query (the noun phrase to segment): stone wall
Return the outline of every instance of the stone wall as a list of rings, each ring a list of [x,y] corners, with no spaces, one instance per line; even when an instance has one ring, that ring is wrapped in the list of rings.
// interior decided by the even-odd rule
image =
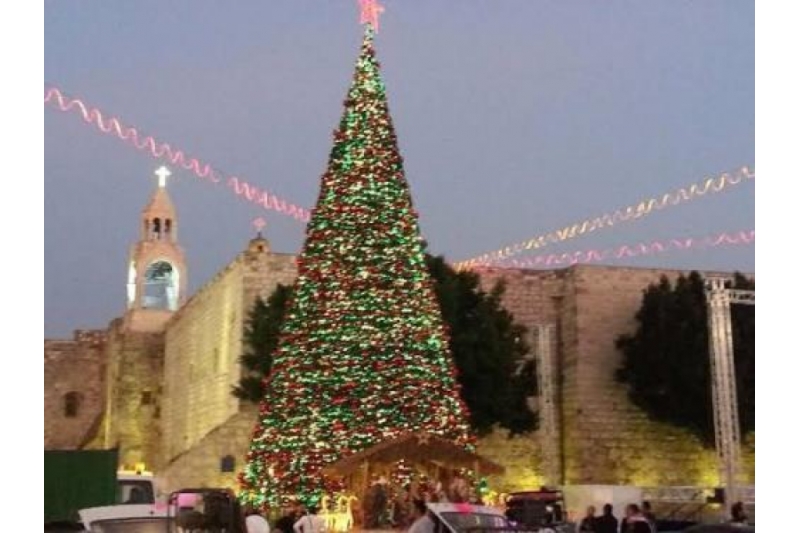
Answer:
[[[190,449],[175,457],[158,474],[160,484],[166,492],[191,487],[220,487],[238,489],[237,475],[244,467],[246,455],[257,416],[257,407],[249,404],[243,404],[242,410],[208,433]],[[233,471],[223,472],[221,467],[223,460],[227,455],[233,458]]]
[[[556,356],[561,375],[559,397],[564,482],[575,484],[630,484],[642,486],[675,485],[716,485],[719,481],[714,453],[686,431],[650,420],[645,413],[629,402],[625,387],[614,380],[614,372],[621,362],[621,355],[615,347],[616,337],[635,330],[635,313],[640,307],[643,290],[664,275],[674,280],[682,271],[581,265],[556,271],[489,270],[482,273],[482,284],[488,288],[496,279],[505,278],[507,283],[504,305],[520,321],[531,329],[548,322],[556,325]],[[754,445],[746,445],[743,450],[745,478],[754,479]]]
[[[105,354],[106,334],[103,330],[76,330],[72,340],[44,340],[44,347],[44,445],[45,449],[78,449],[92,436],[102,416],[104,401]],[[77,408],[73,416],[65,411],[65,402],[69,393],[76,393]]]
[[[573,413],[575,441],[581,443],[569,459],[580,466],[579,474],[568,480],[580,484],[629,484],[641,486],[674,485],[702,485],[715,484],[717,475],[713,450],[707,449],[686,431],[650,421],[646,415],[628,401],[625,387],[615,382],[614,373],[621,363],[621,353],[616,349],[615,342],[619,334],[633,332],[636,326],[635,315],[641,305],[643,290],[664,275],[674,280],[681,272],[628,268],[610,268],[579,266],[572,269],[576,288],[578,333],[580,340],[577,373],[577,411]]]
[[[92,446],[106,448],[119,447],[121,467],[131,468],[142,462],[149,468],[157,467],[161,440],[160,424],[162,395],[161,388],[163,369],[164,333],[139,332],[127,330],[122,319],[117,319],[110,324],[108,337],[107,352],[108,363],[107,381],[111,386],[106,393],[107,399],[106,417]]]
[[[230,390],[240,380],[243,325],[256,297],[268,298],[278,283],[291,284],[297,274],[293,255],[271,253],[266,240],[258,238],[167,321],[166,334],[131,332],[119,318],[106,331],[77,331],[73,340],[45,340],[45,448],[79,448],[94,435],[93,447],[120,446],[123,465],[144,462],[166,476],[169,488],[203,485],[233,486],[235,473],[220,473],[220,459],[233,454],[237,471],[242,465],[255,419],[254,408],[231,397]],[[633,331],[643,289],[663,275],[675,278],[680,271],[611,267],[579,266],[556,270],[482,270],[482,286],[488,290],[499,278],[507,279],[504,306],[533,331],[540,324],[555,325],[555,362],[560,378],[558,384],[561,478],[570,484],[718,485],[715,454],[685,431],[652,421],[628,401],[625,388],[614,380],[614,372],[621,360],[614,343],[619,334]],[[543,484],[542,437],[540,433],[509,439],[504,431],[497,431],[479,442],[479,453],[507,466],[507,474],[490,480],[498,490],[508,491],[534,487]],[[744,479],[754,482],[755,435],[747,435],[743,447]],[[82,399],[77,417],[64,417],[64,394],[77,391]],[[108,397],[107,417],[101,417]]]
[[[229,392],[238,374],[238,357],[241,352],[242,308],[242,278],[238,261],[234,261],[192,297],[168,324],[166,335],[164,384],[165,398],[163,422],[164,440],[162,448],[163,459],[167,461],[198,443],[206,433],[224,422],[238,411],[239,403]]]
[[[498,428],[488,435],[478,441],[477,453],[505,467],[506,471],[502,474],[488,476],[489,486],[498,493],[507,493],[538,488],[546,483],[542,475],[542,457],[541,446],[535,433],[509,438],[509,431]]]
[[[291,283],[296,274],[292,255],[270,254],[268,243],[263,239],[254,239],[246,250],[194,295],[167,324],[164,381],[165,400],[163,423],[164,439],[162,449],[162,461],[166,463],[198,444],[206,435],[238,413],[240,409],[240,401],[231,395],[232,387],[238,384],[241,375],[240,358],[243,350],[242,339],[247,316],[257,296],[268,297],[278,283]]]

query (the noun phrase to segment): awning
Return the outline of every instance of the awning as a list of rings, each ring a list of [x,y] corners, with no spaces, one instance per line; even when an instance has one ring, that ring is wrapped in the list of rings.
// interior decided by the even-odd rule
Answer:
[[[504,467],[449,441],[438,436],[426,433],[408,433],[391,440],[381,442],[363,451],[347,456],[324,468],[324,473],[338,475],[349,475],[357,471],[366,462],[373,464],[392,464],[402,459],[414,463],[431,463],[447,468],[468,468],[483,474],[501,474],[505,471]]]

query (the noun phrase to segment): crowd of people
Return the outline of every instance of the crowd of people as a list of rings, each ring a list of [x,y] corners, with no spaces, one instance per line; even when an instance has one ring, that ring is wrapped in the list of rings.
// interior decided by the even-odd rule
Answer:
[[[586,515],[580,520],[578,527],[578,533],[654,533],[658,532],[656,517],[649,502],[645,501],[641,506],[634,504],[626,505],[624,516],[620,521],[614,514],[613,507],[610,503],[603,505],[603,514],[597,517],[595,506],[589,506],[586,511]],[[742,502],[738,502],[731,507],[730,523],[743,525],[749,522]]]
[[[466,502],[478,503],[479,498],[475,489],[462,475],[454,473],[444,481],[434,482],[426,478],[410,479],[403,483],[389,481],[384,477],[375,477],[360,499],[353,497],[345,498],[345,504],[333,502],[328,498],[323,498],[318,506],[304,506],[298,503],[287,504],[281,511],[281,517],[274,522],[273,529],[281,533],[330,533],[352,529],[355,513],[363,529],[396,529],[418,533],[431,533],[433,521],[426,513],[426,503],[445,502],[461,503]],[[252,507],[245,510],[247,533],[270,533],[269,522]],[[348,516],[347,528],[338,523],[331,523],[340,515]]]
[[[283,510],[282,516],[274,522],[274,531],[271,531],[269,523],[254,507],[247,507],[245,511],[245,522],[247,533],[330,533],[324,518],[319,515],[319,509],[315,506],[304,507],[300,504],[289,504]],[[425,500],[415,498],[411,503],[408,519],[402,528],[412,533],[433,533],[435,527],[433,519],[428,514]]]
[[[628,504],[625,509],[625,515],[620,522],[614,514],[612,504],[603,505],[603,515],[596,516],[596,510],[594,506],[589,506],[584,517],[579,521],[578,533],[653,533],[657,531],[655,514],[654,516],[649,502],[643,502],[642,506],[635,504]]]
[[[365,492],[359,510],[362,528],[368,530],[398,529],[412,533],[433,533],[436,523],[427,510],[427,504],[436,502],[479,503],[479,498],[464,478],[456,475],[446,487],[441,483],[421,483],[413,480],[402,485],[394,486],[384,478],[375,479]],[[658,533],[657,520],[650,503],[646,501],[641,504],[630,504],[625,507],[624,515],[618,519],[611,504],[605,504],[600,515],[596,514],[596,507],[589,506],[577,525],[577,533]],[[323,498],[323,508],[316,506],[306,507],[299,503],[290,503],[283,507],[281,517],[274,522],[273,533],[332,533],[343,530],[348,530],[353,526],[351,514],[348,527],[341,529],[330,523],[332,510]],[[252,507],[245,512],[247,533],[271,533],[269,523]],[[747,524],[748,520],[743,503],[739,502],[732,506],[730,522],[734,524]],[[356,497],[347,500],[348,512],[349,505]]]
[[[362,506],[363,524],[365,529],[408,529],[416,519],[415,514],[420,505],[424,508],[426,503],[447,502],[463,503],[468,502],[476,503],[479,498],[474,488],[463,476],[456,474],[447,482],[433,482],[413,479],[403,484],[392,484],[384,478],[375,479],[364,495]]]

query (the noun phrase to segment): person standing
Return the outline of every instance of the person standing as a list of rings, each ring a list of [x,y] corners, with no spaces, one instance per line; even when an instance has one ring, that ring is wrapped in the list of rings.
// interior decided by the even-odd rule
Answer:
[[[731,509],[731,524],[740,524],[742,525],[747,524],[748,518],[745,512],[743,502],[736,502]]]
[[[428,514],[426,503],[420,499],[413,499],[413,518],[414,520],[411,526],[408,530],[408,533],[434,533],[435,529],[435,524]]]
[[[318,509],[314,504],[308,508],[308,514],[307,514],[296,521],[293,527],[294,533],[325,533],[326,529],[325,522],[321,517],[317,515]]]
[[[603,514],[595,520],[595,533],[618,533],[619,520],[613,515],[613,507],[610,503],[603,506]]]
[[[642,506],[642,514],[651,526],[652,531],[655,532],[657,531],[656,521],[656,517],[652,510],[651,505],[649,501],[643,501]]]
[[[629,504],[626,508],[626,516],[621,523],[620,533],[654,533],[654,531],[647,519],[643,515],[638,505],[634,504]]]
[[[245,512],[245,524],[247,533],[270,533],[270,529],[268,521],[261,515],[255,507],[251,505],[247,505]]]
[[[590,505],[587,508],[585,517],[581,520],[578,531],[584,533],[596,533],[597,530],[596,527],[595,507]]]
[[[293,527],[300,516],[297,506],[294,504],[289,504],[284,508],[282,517],[275,522],[275,529],[281,533],[293,533]]]

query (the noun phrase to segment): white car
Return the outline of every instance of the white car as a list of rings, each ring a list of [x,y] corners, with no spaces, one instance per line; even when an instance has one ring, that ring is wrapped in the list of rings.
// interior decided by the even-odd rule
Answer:
[[[516,525],[509,521],[502,511],[496,508],[466,503],[429,503],[427,506],[430,512],[434,515],[436,524],[435,533],[449,533],[516,532],[529,531],[537,533],[556,533],[555,530],[547,528],[532,530],[520,525]]]

